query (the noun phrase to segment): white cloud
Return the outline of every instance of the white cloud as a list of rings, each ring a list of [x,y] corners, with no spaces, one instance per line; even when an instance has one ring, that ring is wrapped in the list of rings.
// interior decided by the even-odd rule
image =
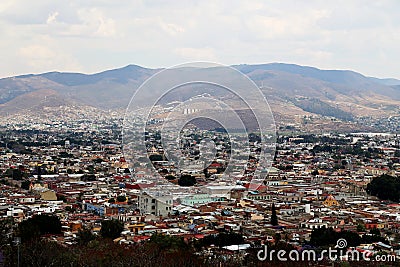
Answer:
[[[0,12],[2,12],[8,9],[12,6],[13,2],[13,0],[4,0],[0,2]]]
[[[178,55],[185,61],[217,61],[217,58],[213,49],[208,47],[202,48],[194,48],[186,47],[184,48],[176,48],[174,52]]]
[[[48,47],[44,45],[35,44],[26,46],[19,49],[19,55],[21,58],[21,62],[24,62],[31,68],[32,72],[43,72],[47,70],[67,70],[72,71],[81,69],[80,65],[75,59],[59,50],[55,50]],[[62,66],[62,68],[59,67]]]
[[[294,0],[272,1],[257,0],[253,1],[158,1],[80,1],[76,0],[66,1],[40,0],[33,2],[18,0],[5,0],[0,3],[0,33],[2,37],[0,44],[0,57],[8,62],[7,66],[0,66],[0,76],[52,69],[65,70],[75,67],[86,72],[98,71],[132,63],[152,67],[175,65],[188,60],[204,60],[219,61],[224,64],[245,63],[287,62],[326,68],[339,68],[352,69],[368,75],[400,77],[397,71],[400,54],[397,48],[400,42],[399,34],[400,30],[400,6],[396,0],[374,2],[339,0],[334,2],[318,1],[307,1],[300,3]],[[32,63],[28,65],[21,62],[22,58]],[[36,51],[37,55],[31,55],[32,51]]]
[[[182,33],[186,30],[184,28],[178,25],[172,23],[168,23],[160,22],[161,27],[164,31],[173,36],[174,36],[180,33]]]
[[[49,24],[56,22],[57,16],[60,14],[56,11],[50,14],[49,15],[47,19],[46,23]]]
[[[115,21],[111,18],[105,16],[103,12],[97,8],[92,8],[88,9],[82,9],[78,11],[79,16],[82,21],[81,27],[86,29],[90,31],[89,35],[108,37],[112,36],[116,34],[116,28]]]
[[[99,23],[96,33],[95,31],[95,35],[99,35],[105,37],[110,37],[115,35],[116,33],[116,28],[115,23],[113,19],[106,19],[102,17],[99,17]]]

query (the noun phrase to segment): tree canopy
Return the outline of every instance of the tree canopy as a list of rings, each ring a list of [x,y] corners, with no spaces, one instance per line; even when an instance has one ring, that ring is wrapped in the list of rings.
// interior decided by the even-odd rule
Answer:
[[[399,177],[396,177],[385,174],[382,175],[374,178],[367,186],[367,190],[366,190],[368,194],[375,196],[382,200],[390,200],[395,202],[399,202],[400,200],[400,181]]]
[[[242,235],[237,233],[231,232],[227,233],[223,232],[216,235],[209,235],[204,237],[197,246],[208,246],[213,244],[220,247],[231,245],[236,245],[244,243],[244,239]]]
[[[79,229],[79,230],[77,234],[77,241],[79,245],[86,245],[91,241],[95,239],[97,237],[92,233],[91,229],[87,228],[83,227],[85,228]]]
[[[105,238],[109,238],[114,239],[120,236],[120,235],[123,230],[123,225],[120,221],[116,220],[112,219],[114,220],[103,220],[101,223],[101,228],[100,232],[101,236]]]
[[[127,200],[126,196],[119,195],[117,198],[117,201],[120,202],[126,202]]]
[[[190,175],[185,175],[187,174],[183,175],[179,178],[178,183],[181,186],[194,186],[192,185],[196,184],[196,180],[195,177],[194,177]]]
[[[188,249],[188,245],[185,243],[183,238],[181,237],[167,235],[163,234],[158,234],[156,233],[151,236],[150,241],[151,244],[155,244],[163,250],[178,251],[184,249]]]
[[[271,225],[276,226],[278,225],[278,219],[277,217],[275,204],[273,202],[272,206],[272,210],[271,213],[272,211],[271,218],[271,222],[270,220]]]
[[[60,219],[56,216],[44,214],[36,215],[33,217],[23,221],[19,225],[19,234],[23,241],[29,240],[41,235],[48,234],[61,234],[61,224]]]
[[[336,245],[338,240],[342,238],[347,241],[347,246],[354,247],[359,245],[362,243],[383,242],[388,243],[386,239],[376,234],[377,232],[372,230],[370,234],[365,234],[361,236],[356,232],[348,231],[344,230],[337,232],[331,228],[327,228],[323,227],[318,229],[313,229],[311,235],[310,244],[316,246],[331,246]]]

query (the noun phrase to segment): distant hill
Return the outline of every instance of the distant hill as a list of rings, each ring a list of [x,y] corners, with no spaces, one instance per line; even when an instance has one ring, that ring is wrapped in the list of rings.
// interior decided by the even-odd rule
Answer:
[[[254,65],[242,65],[232,66],[246,74],[256,70],[277,71],[300,75],[304,77],[308,77],[327,82],[344,84],[353,83],[358,83],[363,82],[365,77],[358,73],[352,71],[338,70],[321,70],[313,67],[294,65],[296,64],[273,63],[268,64]]]
[[[351,120],[355,117],[363,116],[387,117],[399,114],[400,98],[400,81],[395,79],[382,79],[371,77],[367,77],[357,72],[345,70],[321,70],[317,68],[283,63],[272,63],[256,65],[237,65],[233,67],[248,75],[259,86],[266,96],[276,117],[290,119],[296,117],[315,115],[334,117],[343,120]],[[14,77],[0,79],[0,116],[20,113],[41,106],[51,106],[53,101],[59,105],[72,105],[82,107],[87,106],[101,110],[118,109],[125,109],[135,90],[143,82],[161,69],[147,69],[133,64],[122,68],[109,70],[94,74],[51,72],[35,75],[31,74]]]
[[[387,78],[381,79],[379,78],[369,77],[373,82],[378,83],[389,86],[400,86],[400,80],[391,78]]]

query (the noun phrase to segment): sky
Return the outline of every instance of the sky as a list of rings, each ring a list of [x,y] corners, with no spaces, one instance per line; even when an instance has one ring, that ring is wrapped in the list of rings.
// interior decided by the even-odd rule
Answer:
[[[23,74],[55,71],[93,73],[133,64],[152,68],[167,67],[193,61],[209,61],[229,65],[280,62],[311,66],[323,69],[344,69],[357,71],[365,75],[383,78],[391,77],[400,79],[400,0],[377,1],[357,0],[316,1],[262,0],[237,1],[231,0],[212,1],[190,0],[181,1],[167,0],[132,1],[120,0],[66,0],[0,0],[0,78]]]

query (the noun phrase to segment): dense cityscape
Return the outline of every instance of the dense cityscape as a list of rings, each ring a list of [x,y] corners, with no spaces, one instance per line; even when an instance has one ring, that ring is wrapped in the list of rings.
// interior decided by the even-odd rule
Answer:
[[[46,127],[42,124],[6,126],[1,129],[0,151],[1,155],[1,183],[0,210],[2,229],[2,264],[13,265],[18,259],[24,265],[65,265],[68,256],[68,266],[120,264],[124,266],[148,264],[159,261],[169,265],[169,257],[179,257],[182,265],[200,265],[221,263],[227,266],[270,264],[277,263],[274,257],[265,262],[257,259],[257,252],[265,245],[274,248],[319,251],[342,237],[348,241],[348,249],[368,253],[368,257],[384,256],[387,264],[397,261],[400,254],[400,228],[399,195],[392,178],[398,176],[400,171],[400,138],[395,134],[371,133],[326,133],[322,134],[290,133],[278,134],[276,151],[272,165],[267,171],[267,179],[257,188],[249,188],[249,181],[257,164],[257,157],[249,155],[245,175],[237,176],[236,185],[226,194],[227,185],[219,175],[226,168],[227,155],[233,153],[221,132],[191,128],[197,135],[186,135],[184,148],[187,161],[198,158],[199,143],[195,139],[214,138],[217,148],[217,159],[202,172],[178,173],[177,169],[166,160],[161,146],[155,145],[158,138],[147,137],[155,144],[149,145],[149,158],[158,171],[171,185],[190,186],[194,191],[198,185],[205,185],[205,191],[194,194],[175,194],[157,197],[145,193],[155,185],[146,181],[145,160],[138,158],[132,169],[126,161],[121,148],[120,120],[106,119],[100,121],[60,122],[58,126]],[[373,187],[373,179],[389,179],[380,183],[384,189]],[[88,260],[87,253],[97,253],[96,259]],[[57,252],[50,257],[45,252],[50,249]],[[256,134],[252,134],[252,143],[257,141]],[[313,260],[303,259],[304,265]],[[323,258],[326,264],[333,259]],[[140,262],[133,261],[140,254]]]
[[[0,0],[0,138],[0,267],[182,267],[258,267],[267,266],[290,267],[347,267],[400,266],[400,75],[398,69],[400,58],[400,0],[361,1],[225,0],[220,1],[172,0],[98,1]]]

